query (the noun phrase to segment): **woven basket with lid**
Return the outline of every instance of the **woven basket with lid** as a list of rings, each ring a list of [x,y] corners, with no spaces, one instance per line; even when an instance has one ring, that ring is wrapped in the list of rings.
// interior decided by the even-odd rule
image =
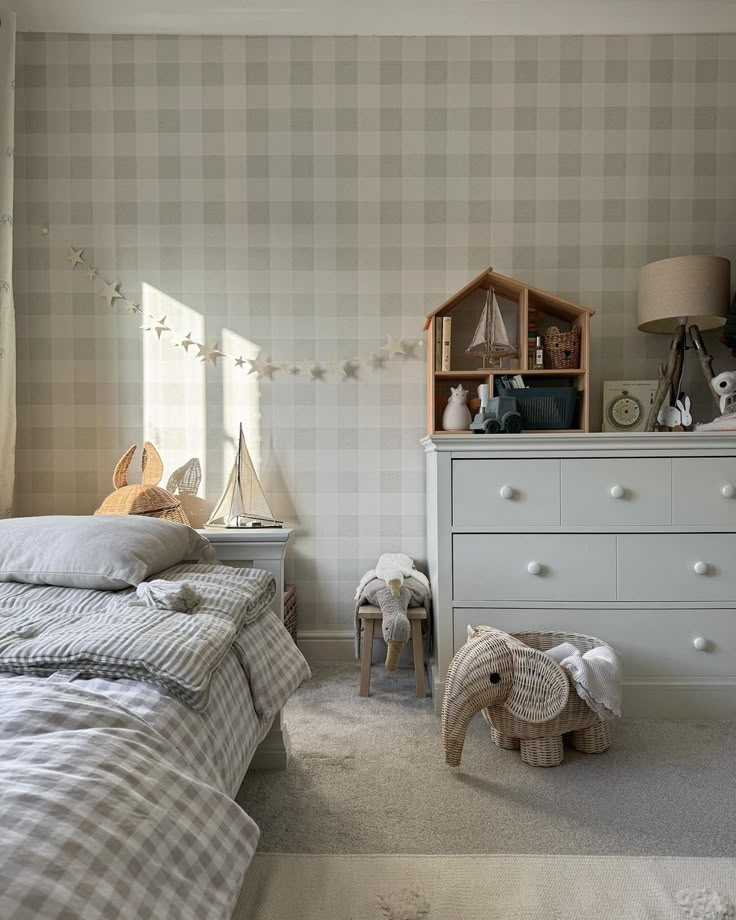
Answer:
[[[94,513],[98,515],[118,514],[125,515],[140,515],[161,518],[189,526],[189,521],[179,500],[158,485],[163,475],[163,463],[154,445],[146,440],[142,454],[142,482],[138,484],[128,484],[128,470],[138,445],[132,445],[121,458],[116,466],[113,477],[114,491],[106,498]]]
[[[579,367],[580,353],[580,344],[581,332],[579,327],[574,327],[570,330],[563,332],[556,326],[551,326],[546,331],[544,335],[543,351],[544,355],[544,367],[551,369],[575,369]]]

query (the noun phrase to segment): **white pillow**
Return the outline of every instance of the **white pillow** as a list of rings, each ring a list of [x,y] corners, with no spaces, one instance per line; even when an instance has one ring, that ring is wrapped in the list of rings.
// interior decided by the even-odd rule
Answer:
[[[161,519],[137,515],[99,515],[95,516],[44,516],[0,520],[0,582],[16,582],[102,590],[119,590],[137,585],[151,576],[187,558],[214,557],[209,542],[187,526]]]

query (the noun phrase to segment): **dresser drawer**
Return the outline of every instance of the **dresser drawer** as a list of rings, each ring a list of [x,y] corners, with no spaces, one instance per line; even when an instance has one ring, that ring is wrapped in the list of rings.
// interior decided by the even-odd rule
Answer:
[[[618,609],[590,610],[490,609],[456,608],[454,612],[454,652],[467,640],[467,625],[492,625],[508,633],[533,630],[558,631],[588,634],[604,640],[616,649],[621,656],[625,678],[683,678],[708,677],[713,678],[736,677],[736,610],[656,610]],[[695,648],[694,642],[697,638],[705,639],[705,648]]]
[[[624,601],[734,601],[736,597],[736,534],[694,534],[626,534],[618,536],[618,599]]]
[[[614,535],[601,534],[455,534],[453,538],[453,596],[460,601],[534,600],[539,601],[614,600],[616,588],[616,539]]]
[[[561,464],[561,519],[563,525],[600,525],[613,527],[631,525],[668,525],[671,521],[671,459],[583,459],[562,459]]]
[[[560,525],[559,460],[489,460],[455,459],[452,466],[453,522],[455,526],[495,526]]]
[[[695,458],[679,459],[675,458],[672,462],[673,510],[673,524],[699,526],[727,526],[736,529],[736,458]]]

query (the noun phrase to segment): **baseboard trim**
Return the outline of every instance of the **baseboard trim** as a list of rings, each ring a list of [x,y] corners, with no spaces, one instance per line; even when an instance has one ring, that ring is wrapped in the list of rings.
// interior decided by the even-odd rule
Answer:
[[[298,634],[298,646],[309,663],[330,662],[350,662],[355,661],[355,640],[353,631],[344,629],[322,630],[300,630]]]

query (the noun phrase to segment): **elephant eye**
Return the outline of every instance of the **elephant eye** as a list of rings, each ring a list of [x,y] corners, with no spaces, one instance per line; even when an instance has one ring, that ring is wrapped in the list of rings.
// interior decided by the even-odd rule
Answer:
[[[490,683],[495,684],[496,684],[500,681],[500,677],[499,673],[495,672],[494,672],[489,675],[489,679]]]

